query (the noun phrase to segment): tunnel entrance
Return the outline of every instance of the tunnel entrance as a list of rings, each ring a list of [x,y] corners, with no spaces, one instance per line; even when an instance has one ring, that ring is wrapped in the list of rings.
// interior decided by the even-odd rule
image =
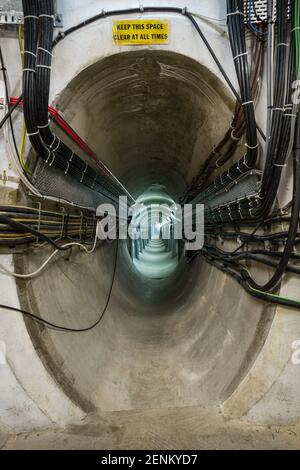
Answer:
[[[135,267],[144,276],[155,279],[162,279],[168,277],[178,268],[179,260],[179,240],[177,234],[176,205],[165,190],[163,186],[153,184],[142,195],[137,198],[135,206],[132,209],[132,215],[129,246],[130,254]]]
[[[248,296],[233,280],[199,259],[189,266],[177,245],[174,251],[176,266],[165,276],[144,276],[133,261],[127,240],[118,243],[104,244],[89,258],[79,251],[69,258],[62,256],[38,277],[18,283],[20,301],[25,308],[33,307],[54,322],[67,323],[79,327],[96,319],[105,304],[114,269],[116,249],[119,253],[114,285],[109,307],[100,325],[96,328],[81,335],[57,333],[27,321],[27,328],[43,362],[68,396],[85,410],[99,409],[109,411],[150,408],[163,408],[219,404],[230,395],[243,378],[253,363],[269,329],[274,309]],[[175,203],[204,161],[216,141],[224,134],[232,115],[234,104],[220,80],[205,67],[188,57],[168,51],[141,50],[109,56],[86,68],[73,79],[54,103],[71,125],[136,198],[157,184]],[[16,263],[33,272],[41,263],[41,253],[33,250],[17,256]],[[163,248],[160,242],[148,245],[148,254]]]

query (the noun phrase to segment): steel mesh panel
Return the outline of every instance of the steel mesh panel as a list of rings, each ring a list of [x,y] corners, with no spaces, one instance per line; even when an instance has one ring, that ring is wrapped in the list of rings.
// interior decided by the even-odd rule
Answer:
[[[81,184],[76,181],[56,168],[48,166],[42,160],[38,159],[33,179],[33,183],[41,193],[52,196],[65,199],[74,203],[75,204],[88,207],[97,207],[104,202],[111,202],[110,200]]]
[[[228,191],[216,196],[205,202],[205,208],[213,208],[218,206],[235,200],[245,196],[253,194],[257,192],[259,188],[260,180],[259,174],[252,172],[248,174],[241,180],[238,183],[233,185]]]
[[[266,21],[267,19],[267,0],[256,0],[254,1],[250,0],[246,0],[244,1],[245,23],[249,22],[258,24],[262,21]],[[289,4],[287,12],[288,18],[290,15],[290,1]],[[276,6],[275,8],[275,20],[276,18]],[[255,10],[254,12],[253,3],[255,6]]]

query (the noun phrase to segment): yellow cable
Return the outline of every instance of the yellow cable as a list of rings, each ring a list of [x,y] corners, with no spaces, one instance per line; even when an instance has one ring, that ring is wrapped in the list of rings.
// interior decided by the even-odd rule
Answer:
[[[24,119],[23,118],[22,131],[22,135],[19,150],[20,162],[22,167],[24,171],[28,173],[26,166],[23,159],[23,152],[25,141],[26,131],[26,127]],[[22,67],[24,67],[24,54],[22,36],[22,24],[19,24],[18,31],[18,38],[19,46],[21,57]]]
[[[21,58],[23,68],[24,66],[24,56],[22,36],[22,24],[19,24],[18,31],[18,35],[19,47],[21,54]]]

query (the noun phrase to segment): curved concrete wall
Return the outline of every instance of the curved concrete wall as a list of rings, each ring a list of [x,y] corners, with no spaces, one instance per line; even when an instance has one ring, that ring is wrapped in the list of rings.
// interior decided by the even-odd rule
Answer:
[[[265,337],[272,310],[247,296],[227,277],[198,261],[188,267],[183,260],[175,276],[162,280],[148,279],[136,271],[124,245],[120,245],[117,275],[109,308],[101,324],[91,332],[82,334],[62,334],[28,324],[32,338],[45,364],[71,399],[86,410],[98,409],[115,411],[129,409],[189,406],[221,403],[236,387],[249,369]],[[83,70],[64,90],[56,104],[71,124],[136,197],[154,183],[165,185],[171,196],[176,198],[204,160],[213,144],[225,131],[233,105],[219,80],[205,67],[185,56],[165,51],[138,51],[110,56]],[[69,261],[61,260],[53,264],[40,276],[19,286],[28,304],[55,323],[79,326],[92,324],[105,303],[113,265],[112,246],[101,246],[96,255],[72,254]],[[25,264],[31,272],[41,263],[41,253],[27,255]]]
[[[118,269],[110,306],[99,328],[84,334],[67,334],[44,329],[8,312],[2,312],[0,324],[1,340],[6,343],[7,363],[1,366],[1,426],[14,431],[68,424],[83,418],[88,411],[198,405],[220,405],[225,416],[239,418],[243,416],[257,423],[284,423],[298,420],[300,413],[299,393],[300,381],[299,369],[291,363],[292,343],[300,337],[300,320],[297,312],[278,309],[274,318],[274,309],[251,299],[229,278],[197,260],[189,270],[182,264],[174,278],[160,283],[143,279],[130,264],[124,246],[120,245]],[[142,47],[135,53],[128,47],[120,48],[112,44],[110,19],[99,21],[67,38],[56,48],[53,69],[51,100],[63,109],[64,115],[119,177],[137,194],[150,182],[161,182],[175,198],[185,183],[189,181],[212,145],[228,126],[233,104],[216,67],[190,23],[183,17],[170,15],[173,33],[168,47]],[[17,286],[13,280],[1,274],[1,295],[7,304],[26,306],[52,320],[66,325],[85,326],[94,320],[103,306],[111,277],[115,248],[114,244],[101,246],[93,257],[74,252],[69,260],[60,257],[40,277]],[[203,29],[234,82],[235,78],[227,38],[204,21]],[[38,266],[47,253],[32,250],[28,256],[1,256],[1,262],[8,267],[26,271]],[[99,9],[99,2],[87,1],[87,11],[80,9],[80,2],[66,2],[66,22],[73,24]],[[189,10],[224,19],[224,6],[219,1],[199,2],[190,0],[187,4]],[[291,277],[281,290],[286,295],[297,296],[297,282]],[[136,2],[117,0],[115,7],[136,6]],[[264,88],[258,109],[262,109],[265,97]],[[1,169],[5,168],[5,151],[1,141],[4,157],[1,161]],[[103,1],[103,8],[111,9],[111,2]],[[260,125],[264,125],[264,112],[259,114]],[[8,175],[13,172],[7,163]]]

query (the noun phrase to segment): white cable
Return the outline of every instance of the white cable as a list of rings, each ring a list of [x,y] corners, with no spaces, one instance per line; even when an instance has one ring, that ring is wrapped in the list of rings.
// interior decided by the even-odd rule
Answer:
[[[45,268],[56,254],[62,250],[56,249],[45,261],[37,270],[31,273],[25,274],[23,274],[15,273],[7,269],[7,268],[0,264],[0,270],[4,272],[6,274],[16,278],[23,279],[29,279],[34,277],[40,274]],[[95,250],[97,245],[98,231],[98,227],[99,223],[98,221],[96,228],[96,232],[93,246],[91,249],[87,249],[85,245],[81,243],[77,242],[72,242],[62,245],[62,248],[66,248],[70,247],[77,246],[83,249],[87,254],[92,254]]]
[[[249,55],[248,54],[248,50],[247,52],[241,53],[239,54],[234,57],[233,58],[234,61],[239,58],[245,56]]]

